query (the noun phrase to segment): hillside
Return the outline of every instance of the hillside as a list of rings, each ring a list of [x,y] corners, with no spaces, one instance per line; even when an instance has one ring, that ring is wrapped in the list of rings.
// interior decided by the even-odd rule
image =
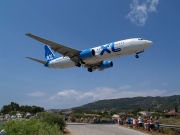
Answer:
[[[149,110],[154,111],[158,110],[161,111],[170,109],[174,109],[176,106],[179,110],[180,108],[180,95],[172,95],[174,96],[160,97],[142,97],[126,98],[112,99],[106,100],[102,100],[87,104],[84,105],[79,107],[73,108],[73,110],[81,109],[82,110],[109,110],[113,108],[114,108],[119,111],[130,111],[134,109],[135,108],[141,108],[142,110],[146,110],[151,109]]]

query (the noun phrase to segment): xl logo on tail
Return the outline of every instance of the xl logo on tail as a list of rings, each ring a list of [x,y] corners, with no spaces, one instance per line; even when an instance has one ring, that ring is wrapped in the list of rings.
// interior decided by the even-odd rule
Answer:
[[[48,61],[53,59],[53,55],[52,54],[48,54],[50,55],[46,56],[46,58]]]
[[[46,45],[45,48],[45,55],[46,61],[49,61],[54,59],[55,57],[50,48],[48,48],[50,47]]]

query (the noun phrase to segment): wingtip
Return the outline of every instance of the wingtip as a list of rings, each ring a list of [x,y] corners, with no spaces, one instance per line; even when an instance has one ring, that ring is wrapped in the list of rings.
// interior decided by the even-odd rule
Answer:
[[[27,57],[27,56],[24,58],[31,59],[33,59],[31,57]]]
[[[25,34],[26,36],[33,35],[31,33],[27,33]]]

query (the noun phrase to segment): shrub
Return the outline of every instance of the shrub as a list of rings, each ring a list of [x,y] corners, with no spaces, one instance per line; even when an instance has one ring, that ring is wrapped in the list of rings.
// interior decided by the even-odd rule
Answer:
[[[74,118],[79,118],[83,117],[83,114],[79,113],[72,113],[70,116]]]
[[[62,133],[59,129],[58,125],[57,124],[53,125],[48,124],[50,123],[39,121],[41,120],[35,119],[30,119],[28,120],[21,120],[23,121],[15,120],[11,120],[0,126],[0,130],[5,129],[8,135],[29,135],[33,134],[38,135],[62,135]]]
[[[64,120],[63,116],[62,116],[58,114],[53,114],[45,112],[41,113],[39,113],[38,116],[40,116],[41,120],[41,121],[46,122],[53,125],[56,124],[59,126],[60,130],[64,130],[63,129],[66,125],[65,121]]]
[[[102,113],[101,117],[104,118],[111,118],[111,114],[110,116],[107,112],[103,113]]]
[[[153,117],[158,117],[162,116],[162,114],[157,112],[155,112],[150,115]]]

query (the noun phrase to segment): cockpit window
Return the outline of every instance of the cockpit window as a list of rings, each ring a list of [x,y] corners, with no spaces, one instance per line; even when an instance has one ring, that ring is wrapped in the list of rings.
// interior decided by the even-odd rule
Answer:
[[[137,40],[144,40],[141,38],[139,39]]]

